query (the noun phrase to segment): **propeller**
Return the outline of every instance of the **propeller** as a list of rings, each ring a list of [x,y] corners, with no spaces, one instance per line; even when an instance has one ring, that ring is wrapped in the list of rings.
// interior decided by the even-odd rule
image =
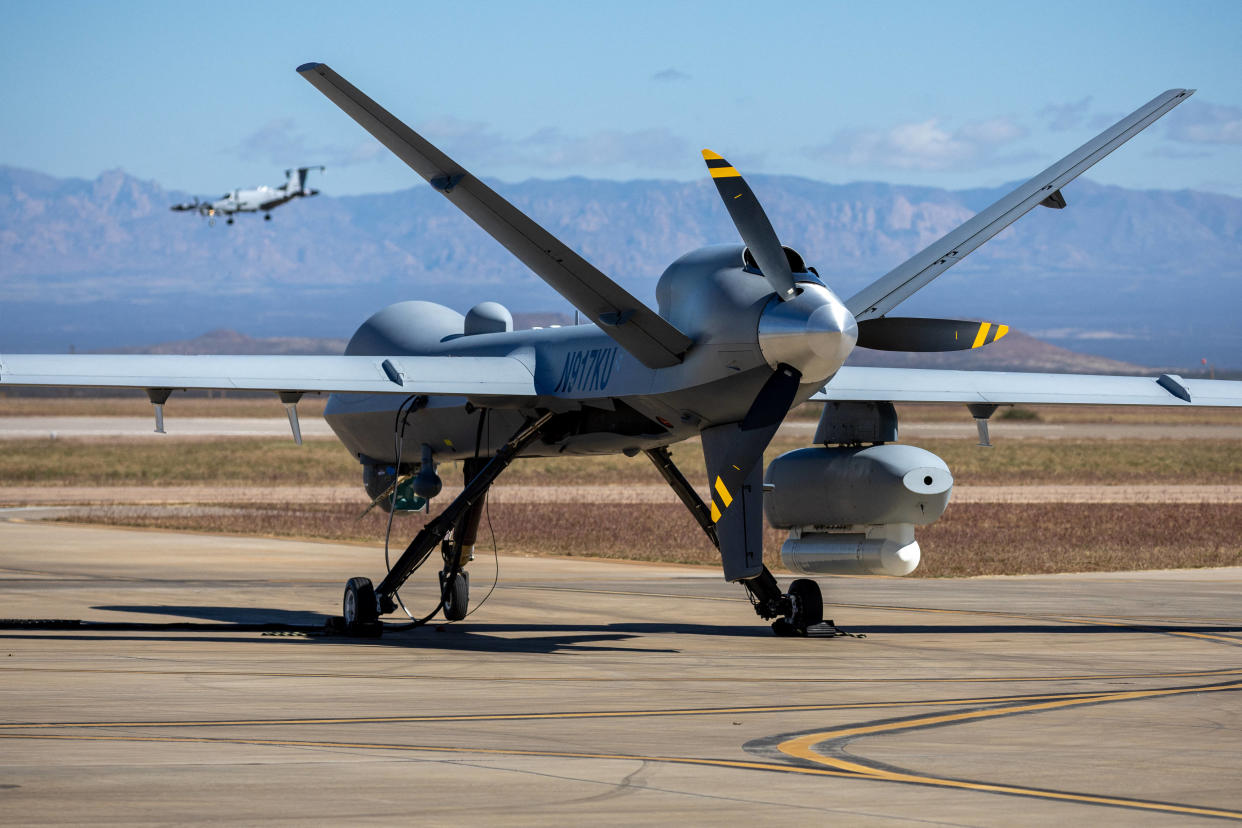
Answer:
[[[877,350],[915,352],[944,352],[978,348],[1003,338],[1010,330],[1007,325],[986,322],[906,317],[880,317],[857,322],[858,334],[857,346]]]
[[[703,149],[702,155],[731,218],[763,277],[782,301],[787,301],[796,295],[795,282],[789,260],[771,224],[758,200],[739,172],[720,155],[708,149]]]

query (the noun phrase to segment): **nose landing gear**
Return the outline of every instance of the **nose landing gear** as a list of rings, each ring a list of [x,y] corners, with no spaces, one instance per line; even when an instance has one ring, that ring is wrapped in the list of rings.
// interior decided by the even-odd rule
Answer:
[[[528,420],[496,454],[484,463],[479,461],[467,464],[468,481],[462,492],[437,516],[423,527],[376,588],[365,578],[353,578],[347,581],[343,604],[345,633],[355,635],[379,635],[383,630],[378,616],[396,611],[396,592],[440,543],[444,545],[445,568],[441,573],[442,607],[447,620],[460,620],[467,615],[469,581],[462,569],[473,549],[483,499],[492,483],[523,449],[539,436],[553,416],[550,412]],[[445,540],[451,530],[454,538]],[[432,614],[418,623],[429,620]]]

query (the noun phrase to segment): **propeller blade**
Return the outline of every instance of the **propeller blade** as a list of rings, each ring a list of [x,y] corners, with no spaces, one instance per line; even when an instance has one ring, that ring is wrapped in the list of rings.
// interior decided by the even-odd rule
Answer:
[[[802,375],[790,366],[781,364],[764,385],[741,422],[713,427],[702,432],[702,443],[711,489],[710,515],[715,527],[726,580],[737,581],[756,576],[762,571],[762,499],[763,453],[771,441],[794,400]]]
[[[906,317],[879,317],[858,322],[858,347],[877,350],[915,352],[943,352],[978,348],[1003,338],[1009,331],[1009,326],[988,322]]]
[[[791,267],[778,237],[758,200],[739,172],[721,156],[705,148],[702,153],[712,178],[735,226],[754,259],[762,275],[783,302],[791,299],[796,295],[795,283]]]

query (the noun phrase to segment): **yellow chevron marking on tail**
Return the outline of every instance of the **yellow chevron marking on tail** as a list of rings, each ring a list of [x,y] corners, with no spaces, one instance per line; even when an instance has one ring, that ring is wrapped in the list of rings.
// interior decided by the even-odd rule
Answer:
[[[725,160],[722,156],[709,149],[702,149],[702,155],[705,160]]]
[[[1009,331],[1009,327],[1006,325],[998,325],[995,335],[992,340],[994,342],[999,340],[1005,336]]]
[[[730,506],[733,499],[722,481],[721,477],[717,476],[714,487],[716,492],[720,495],[721,501],[726,508]]]
[[[713,523],[718,522],[722,514],[720,510],[713,499],[711,506],[711,518]]]
[[[733,167],[729,166],[730,167],[721,167],[709,168],[709,172],[712,178],[731,177],[741,177],[740,173]]]
[[[982,346],[985,342],[988,332],[991,327],[991,323],[985,322],[981,324],[975,339],[971,347],[976,348]]]

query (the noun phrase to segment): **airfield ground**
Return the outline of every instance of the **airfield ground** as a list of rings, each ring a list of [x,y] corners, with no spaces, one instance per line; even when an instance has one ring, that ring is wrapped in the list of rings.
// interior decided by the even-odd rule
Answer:
[[[952,504],[941,522],[918,532],[925,558],[915,577],[1201,567],[1242,564],[1242,413],[1207,410],[1040,407],[993,419],[991,450],[976,447],[973,422],[957,407],[912,406],[902,409],[902,438],[943,456],[957,479]],[[270,399],[180,399],[181,415],[170,407],[167,436],[151,434],[149,403],[141,399],[70,399],[0,398],[0,508],[40,507],[42,516],[83,522],[218,533],[255,534],[377,544],[387,520],[379,509],[359,518],[366,506],[357,462],[335,441],[313,405],[302,415],[306,445],[294,446],[278,408]],[[645,458],[613,457],[521,460],[505,473],[493,491],[487,522],[501,551],[527,555],[593,556],[716,566],[717,555]],[[768,456],[810,443],[814,421],[805,418],[786,424]],[[698,445],[691,441],[674,447],[674,456],[694,479],[702,474]],[[402,546],[424,521],[417,516],[394,520],[394,542]],[[781,533],[768,529],[769,564],[777,569]],[[450,497],[461,471],[450,465],[441,470]],[[490,551],[492,533],[484,532],[484,549]]]
[[[1096,575],[917,580],[877,578],[827,578],[828,614],[860,638],[775,639],[736,589],[709,570],[662,565],[501,556],[501,585],[477,613],[459,624],[391,632],[375,641],[321,635],[325,612],[337,605],[344,576],[378,571],[375,549],[357,545],[28,522],[0,520],[0,597],[6,616],[89,620],[95,628],[0,628],[0,795],[4,824],[473,824],[747,824],[1162,825],[1242,818],[1242,706],[1240,568]],[[433,601],[430,575],[422,572],[405,594],[415,608]],[[491,568],[476,561],[476,596],[490,583]]]
[[[925,576],[994,573],[984,577],[824,578],[828,615],[861,638],[775,639],[736,588],[721,582],[709,548],[642,458],[519,462],[494,490],[489,516],[501,554],[493,560],[487,531],[472,573],[476,603],[499,570],[499,587],[467,621],[356,640],[322,634],[348,576],[382,574],[380,514],[356,519],[364,504],[354,462],[329,438],[293,447],[279,419],[259,426],[246,409],[229,415],[278,436],[258,438],[192,433],[122,436],[135,412],[82,408],[58,435],[16,433],[24,418],[46,414],[0,406],[0,615],[16,619],[83,619],[87,626],[0,628],[0,824],[290,822],[532,824],[587,821],[602,824],[837,822],[853,825],[916,823],[1162,825],[1206,818],[1242,820],[1242,707],[1242,612],[1242,423],[1234,418],[1054,422],[1047,416],[993,423],[994,450],[974,448],[971,423],[911,419],[902,436],[945,456],[959,484],[945,519],[921,532]],[[414,611],[434,605],[433,573],[419,573],[403,593]],[[589,554],[681,559],[698,565],[587,560]],[[809,443],[806,424],[792,424],[776,450]],[[1007,573],[1070,570],[1088,573],[1010,577]],[[406,518],[397,532],[408,539],[419,520]]]

